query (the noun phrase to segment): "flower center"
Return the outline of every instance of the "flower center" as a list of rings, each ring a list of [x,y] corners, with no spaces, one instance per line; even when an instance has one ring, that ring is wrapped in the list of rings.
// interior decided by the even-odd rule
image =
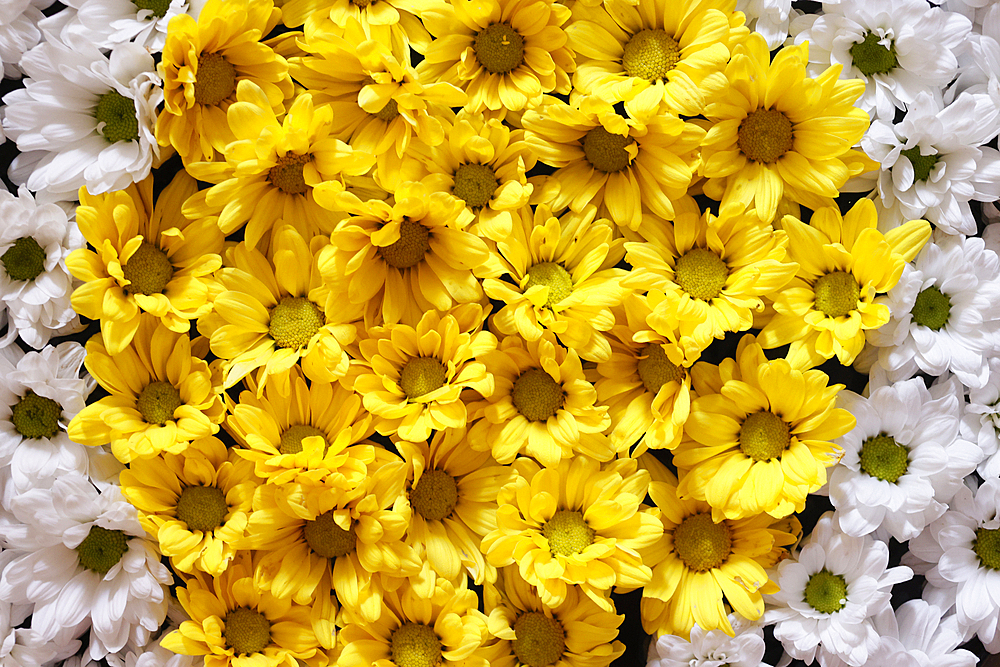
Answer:
[[[860,454],[860,465],[862,470],[870,476],[885,481],[895,483],[908,470],[908,449],[897,443],[891,436],[880,435],[864,440]]]
[[[445,384],[446,376],[446,368],[436,357],[415,357],[408,361],[402,369],[400,376],[400,387],[409,399],[416,399],[441,387]]]
[[[224,492],[219,488],[212,486],[193,486],[184,488],[179,497],[176,508],[176,515],[178,519],[186,524],[190,530],[210,531],[222,525],[228,510]]]
[[[565,632],[561,623],[557,620],[539,612],[525,612],[518,616],[513,625],[515,638],[512,644],[513,650],[520,663],[529,667],[546,667],[558,661],[565,651]]]
[[[361,9],[367,8],[369,6],[374,3],[375,0],[350,0],[351,4],[352,4]]]
[[[555,415],[564,404],[565,396],[562,386],[543,370],[539,369],[529,369],[521,374],[513,384],[511,395],[513,404],[524,417],[531,421],[543,421]]]
[[[269,170],[268,180],[276,187],[288,194],[301,194],[311,189],[304,179],[303,166],[312,160],[312,154],[301,154],[288,153],[284,156],[279,158],[276,165]]]
[[[445,471],[437,470],[428,470],[423,473],[419,481],[411,490],[410,499],[413,509],[426,520],[435,521],[441,520],[450,516],[458,501],[457,485],[455,479]]]
[[[647,391],[654,394],[658,393],[661,387],[665,384],[672,382],[680,383],[686,376],[685,369],[672,363],[661,345],[657,343],[649,343],[644,346],[637,364],[637,371]]]
[[[718,296],[724,287],[729,275],[728,266],[719,256],[710,250],[702,248],[693,248],[676,260],[675,268],[675,282],[692,297],[704,300],[709,300]]]
[[[494,23],[478,33],[475,38],[474,49],[477,58],[482,66],[491,73],[498,74],[507,74],[522,64],[524,57],[523,39],[510,25],[503,23]]]
[[[933,168],[940,159],[940,154],[936,153],[928,155],[922,155],[919,146],[915,146],[909,149],[901,150],[900,154],[908,159],[912,164],[914,171],[914,178],[915,182],[920,182],[927,181]]]
[[[687,517],[674,529],[673,536],[674,550],[687,568],[701,572],[708,571],[725,563],[732,551],[732,540],[730,528],[726,522],[714,523],[710,513],[698,513]]]
[[[297,454],[303,451],[303,446],[302,442],[306,437],[317,436],[322,437],[326,446],[323,453],[329,446],[325,433],[321,430],[311,425],[305,424],[298,424],[291,426],[282,433],[279,443],[278,449],[281,454]]]
[[[355,549],[357,539],[355,527],[352,521],[349,530],[345,530],[335,523],[333,511],[331,510],[306,523],[304,529],[304,536],[308,545],[315,553],[324,558],[335,558],[346,555]]]
[[[638,77],[651,81],[667,78],[668,73],[673,69],[680,59],[680,48],[678,42],[671,37],[663,29],[645,29],[633,35],[625,45],[622,61],[623,68],[629,76]]]
[[[136,141],[139,137],[138,119],[134,101],[122,95],[115,90],[111,90],[101,95],[98,101],[94,115],[98,123],[98,130],[107,141],[112,144],[121,141]]]
[[[545,306],[551,308],[560,302],[572,292],[573,286],[571,275],[563,266],[553,262],[543,262],[531,266],[527,272],[528,281],[525,287],[525,291],[536,285],[543,285],[549,288]]]
[[[152,17],[161,18],[165,16],[170,4],[170,0],[132,0],[133,4],[140,10],[148,10],[152,12]]]
[[[128,538],[123,531],[107,529],[94,525],[81,543],[76,548],[80,565],[85,568],[94,572],[103,577],[113,567],[119,562],[128,548],[127,543]]]
[[[542,533],[548,541],[551,553],[566,556],[580,553],[594,541],[595,531],[587,525],[581,512],[566,510],[558,510],[542,528]]]
[[[973,549],[984,567],[995,570],[1000,569],[1000,529],[992,529],[978,528],[976,531],[976,537],[973,543]]]
[[[737,143],[739,148],[748,159],[756,162],[773,163],[793,147],[793,133],[791,121],[781,112],[775,109],[758,109],[746,117],[739,126]]]
[[[497,189],[498,183],[494,170],[488,165],[467,163],[459,166],[454,175],[454,182],[453,195],[465,201],[467,205],[473,208],[480,208],[486,205]]]
[[[392,633],[390,641],[390,649],[393,663],[399,667],[435,667],[441,664],[443,660],[441,643],[435,631],[429,626],[417,623],[404,623]]]
[[[196,80],[194,86],[194,97],[196,102],[205,105],[217,105],[229,97],[235,92],[237,83],[235,67],[221,54],[217,53],[202,52],[198,57]]]
[[[814,286],[815,300],[815,309],[833,318],[842,316],[856,309],[861,289],[851,273],[836,271],[819,277]]]
[[[277,346],[283,348],[297,349],[308,343],[323,325],[325,320],[324,315],[317,305],[304,297],[290,297],[283,297],[270,313],[269,333]]]
[[[897,67],[898,63],[895,46],[891,43],[888,48],[881,44],[879,38],[876,34],[869,32],[865,36],[864,41],[855,43],[850,47],[849,52],[853,60],[854,66],[867,76],[871,76],[878,73],[888,73]]]
[[[378,253],[386,263],[398,269],[410,268],[422,261],[429,249],[429,229],[418,223],[404,218],[400,225],[400,238],[388,246],[378,247]]]
[[[949,297],[940,291],[938,287],[933,285],[919,292],[916,298],[911,313],[912,319],[916,324],[927,327],[935,331],[939,330],[947,323],[950,314],[951,302]]]
[[[758,461],[767,461],[779,457],[784,450],[790,445],[790,432],[788,424],[778,416],[767,410],[762,410],[749,415],[742,424],[738,437],[741,450],[748,457]]]
[[[270,644],[270,622],[261,613],[246,607],[240,607],[228,613],[223,620],[224,624],[223,635],[227,645],[236,655],[254,654],[259,653]]]
[[[52,438],[60,431],[59,420],[61,416],[61,406],[54,400],[40,396],[29,390],[12,408],[11,420],[17,432],[22,436],[29,439]]]
[[[183,404],[179,390],[170,383],[163,381],[153,381],[144,388],[140,393],[136,403],[137,409],[147,423],[163,425],[169,420],[173,418],[174,411]]]
[[[390,99],[383,107],[380,111],[374,114],[378,119],[388,123],[390,122],[399,116],[398,108],[398,104],[395,99]]]
[[[16,240],[10,248],[0,256],[0,260],[3,264],[5,271],[11,280],[24,281],[34,280],[44,269],[45,251],[33,237],[23,237]]]
[[[122,267],[124,278],[130,283],[124,287],[125,293],[149,295],[162,293],[174,275],[174,268],[165,252],[154,245],[143,241]]]
[[[626,147],[636,142],[631,136],[616,134],[609,132],[601,125],[588,131],[583,140],[583,148],[585,156],[595,169],[608,173],[615,173],[626,169],[631,164],[631,157]]]
[[[832,614],[843,608],[846,604],[847,585],[843,576],[834,574],[824,569],[811,576],[804,590],[806,603],[821,613]]]

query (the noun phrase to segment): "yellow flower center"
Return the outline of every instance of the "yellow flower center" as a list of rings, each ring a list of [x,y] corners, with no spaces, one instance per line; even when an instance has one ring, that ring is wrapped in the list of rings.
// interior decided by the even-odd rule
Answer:
[[[176,515],[178,519],[186,524],[191,531],[210,531],[222,525],[229,510],[224,493],[221,489],[213,486],[191,486],[183,489],[179,497],[176,507]]]
[[[821,613],[832,614],[843,608],[846,604],[847,585],[843,576],[834,574],[824,569],[811,576],[805,588],[805,602]]]
[[[106,529],[94,524],[83,541],[76,548],[80,565],[85,568],[94,572],[103,577],[113,567],[119,562],[128,548],[127,543],[128,538],[123,531]]]
[[[435,667],[443,662],[441,642],[432,627],[418,623],[404,623],[391,634],[390,644],[391,660],[398,667]]]
[[[170,0],[132,0],[133,4],[140,10],[150,10],[155,18],[161,18],[165,16],[170,4]]]
[[[244,607],[240,607],[228,613],[223,620],[224,626],[223,635],[227,645],[237,655],[244,655],[260,653],[270,644],[270,623],[264,615],[257,611]]]
[[[220,53],[202,52],[198,58],[196,80],[194,86],[194,98],[197,103],[205,105],[217,105],[235,93],[237,83],[235,67]]]
[[[518,616],[513,625],[515,636],[511,646],[520,663],[529,667],[546,667],[555,663],[560,659],[565,651],[565,632],[561,623],[557,620],[539,612],[524,612]]]
[[[173,418],[175,410],[183,404],[179,390],[170,383],[163,381],[154,381],[145,386],[137,398],[136,406],[146,423],[162,425]]]
[[[912,164],[914,171],[914,180],[918,182],[925,181],[929,178],[930,173],[939,160],[941,156],[937,153],[926,155],[922,155],[919,146],[915,146],[909,149],[901,150],[900,154],[908,159]]]
[[[602,126],[598,126],[587,132],[583,140],[583,148],[586,158],[595,169],[607,173],[614,173],[619,172],[629,167],[631,159],[626,147],[636,142],[631,136],[616,134],[609,132]]]
[[[793,134],[792,123],[782,112],[775,109],[758,109],[747,116],[742,122],[738,131],[738,147],[749,160],[762,163],[773,163],[793,147]]]
[[[270,313],[269,334],[278,347],[297,349],[308,343],[324,324],[325,318],[323,313],[318,306],[305,297],[283,297]]]
[[[717,297],[724,287],[729,275],[727,264],[715,253],[705,248],[693,248],[676,260],[675,267],[675,282],[692,297],[704,300],[709,300]]]
[[[453,195],[465,201],[467,205],[473,208],[481,208],[487,204],[496,190],[499,182],[494,171],[489,165],[467,163],[459,166],[454,175],[454,182]]]
[[[573,283],[570,273],[562,266],[553,262],[543,262],[531,266],[527,272],[528,281],[525,287],[525,291],[536,285],[543,285],[549,288],[545,306],[551,308],[571,294],[573,289]]]
[[[120,94],[116,90],[111,90],[100,96],[94,114],[98,124],[98,130],[109,144],[121,141],[136,141],[139,137],[139,127],[135,104],[133,100]]]
[[[976,537],[973,543],[973,550],[984,567],[994,570],[1000,569],[1000,529],[992,529],[978,528],[976,531]]]
[[[871,76],[878,73],[887,73],[899,66],[894,42],[887,48],[879,42],[879,38],[876,34],[869,32],[865,36],[864,41],[855,43],[850,47],[849,52],[853,60],[854,66],[867,76]]]
[[[529,369],[520,375],[513,384],[511,395],[514,406],[527,419],[533,421],[543,421],[555,415],[564,404],[565,396],[562,386],[543,370],[539,369]]]
[[[867,474],[880,480],[895,483],[908,470],[908,449],[897,443],[891,436],[880,435],[864,440],[860,454],[860,467]]]
[[[857,308],[860,291],[859,285],[851,273],[836,271],[819,277],[814,286],[815,300],[815,309],[833,318],[845,315]]]
[[[720,523],[714,523],[710,513],[699,513],[687,517],[674,529],[673,538],[674,549],[685,566],[693,571],[704,572],[720,566],[725,563],[732,552],[732,540],[730,528],[725,520]]]
[[[355,549],[357,539],[355,527],[353,521],[348,531],[338,526],[334,519],[333,511],[331,510],[310,521],[305,522],[304,536],[308,545],[315,553],[324,558],[336,558],[346,555]]]
[[[0,256],[0,261],[4,266],[4,270],[12,281],[28,281],[33,280],[44,270],[45,252],[33,237],[23,237],[16,240],[10,248]]]
[[[436,357],[416,357],[411,359],[403,366],[400,376],[400,387],[409,399],[416,399],[445,385],[447,369]]]
[[[52,438],[60,431],[59,420],[61,416],[61,406],[54,400],[40,396],[29,390],[12,408],[11,420],[17,432],[23,437],[29,439]]]
[[[329,443],[326,439],[326,434],[321,430],[311,425],[305,424],[297,424],[289,427],[281,436],[278,449],[281,454],[297,454],[303,451],[303,446],[302,442],[306,437],[317,436],[322,437],[326,446],[323,453],[329,447]]]
[[[638,77],[651,81],[665,79],[667,75],[679,62],[681,54],[678,42],[661,29],[644,29],[632,36],[625,45],[622,61],[623,68],[629,76]]]
[[[654,394],[658,393],[661,387],[665,384],[672,382],[680,383],[686,377],[686,370],[682,367],[672,363],[661,345],[657,343],[648,343],[642,349],[637,365],[638,374],[647,391]]]
[[[398,105],[395,99],[390,99],[383,107],[380,111],[375,114],[378,119],[388,123],[390,122],[399,116]]]
[[[548,541],[551,553],[566,556],[581,553],[585,548],[593,543],[596,532],[587,525],[581,512],[566,510],[559,510],[542,526],[542,533]]]
[[[305,183],[303,169],[304,165],[310,162],[312,158],[312,154],[301,154],[287,153],[282,157],[278,158],[276,165],[269,170],[268,180],[276,187],[288,194],[302,194],[309,190],[310,186]]]
[[[937,287],[932,285],[918,294],[911,312],[912,319],[916,324],[924,326],[936,331],[941,329],[949,320],[951,304],[950,298]]]
[[[366,8],[375,2],[375,0],[350,0],[353,5],[361,9]]]
[[[410,491],[410,499],[413,509],[425,519],[432,521],[439,521],[451,515],[458,501],[457,485],[455,479],[445,471],[437,470],[427,470],[422,474],[420,480]]]
[[[523,39],[510,25],[503,23],[494,23],[476,34],[474,45],[474,50],[477,58],[482,66],[491,73],[498,74],[507,74],[522,64],[524,59],[524,48]]]
[[[790,444],[790,430],[788,424],[777,415],[767,410],[763,410],[751,414],[744,420],[738,435],[739,444],[742,451],[746,456],[757,461],[767,461],[779,457]]]
[[[163,293],[174,274],[174,267],[164,251],[154,245],[143,241],[122,267],[124,278],[130,283],[124,287],[125,293],[149,295]]]
[[[405,269],[414,266],[423,260],[429,249],[429,229],[418,223],[404,218],[400,225],[400,238],[388,246],[378,247],[378,253],[386,263],[398,269]]]

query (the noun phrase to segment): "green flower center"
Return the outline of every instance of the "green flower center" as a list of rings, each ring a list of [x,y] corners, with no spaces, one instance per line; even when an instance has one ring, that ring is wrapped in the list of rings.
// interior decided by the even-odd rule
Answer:
[[[518,616],[513,625],[515,636],[511,646],[520,663],[529,667],[546,667],[555,663],[560,659],[565,651],[565,632],[561,623],[557,620],[539,612],[524,612]]]
[[[282,433],[279,443],[278,449],[281,454],[297,454],[303,451],[303,446],[302,442],[306,437],[317,436],[323,438],[325,445],[324,454],[330,443],[326,439],[326,434],[321,430],[311,425],[305,424],[298,424],[291,426]]]
[[[860,293],[860,287],[852,274],[840,271],[835,271],[820,277],[814,285],[815,301],[815,309],[831,317],[840,317],[856,309]]]
[[[566,510],[559,510],[542,526],[542,533],[548,541],[551,553],[566,556],[581,553],[585,548],[593,543],[596,531],[587,525],[581,512]]]
[[[709,300],[718,296],[724,287],[729,275],[727,264],[715,253],[705,248],[693,248],[676,260],[675,267],[675,282],[692,297],[704,300]]]
[[[229,510],[224,493],[221,489],[213,486],[194,486],[184,488],[179,497],[176,508],[176,515],[178,519],[186,524],[191,531],[210,531],[222,525]]]
[[[132,0],[133,4],[140,10],[150,10],[154,18],[161,18],[165,16],[170,4],[170,0]]]
[[[398,269],[405,269],[414,266],[423,260],[429,249],[429,229],[418,223],[404,218],[400,225],[400,238],[388,246],[378,247],[378,253],[386,263]]]
[[[749,415],[742,424],[738,437],[741,450],[748,457],[758,461],[768,461],[778,457],[790,445],[790,430],[788,424],[778,416],[767,410],[762,410]]]
[[[133,100],[122,95],[116,91],[112,90],[101,95],[98,101],[94,115],[98,122],[98,130],[107,141],[112,144],[121,141],[136,141],[139,137],[139,128],[135,104]]]
[[[543,285],[549,288],[545,306],[551,308],[559,303],[573,292],[573,283],[570,273],[562,266],[553,262],[543,262],[531,266],[527,272],[528,281],[525,287],[525,291],[536,285]]]
[[[163,425],[173,418],[174,411],[183,404],[179,390],[170,383],[163,381],[153,381],[140,392],[136,405],[139,412],[147,423]]]
[[[603,126],[598,126],[587,132],[583,140],[583,148],[585,156],[595,169],[607,173],[614,173],[619,172],[630,166],[631,159],[626,147],[636,142],[632,136],[615,134],[607,131]]]
[[[894,484],[908,470],[908,449],[897,443],[891,436],[880,435],[864,440],[860,454],[860,467],[868,475]]]
[[[349,530],[345,530],[335,523],[333,509],[304,524],[304,536],[308,545],[315,553],[324,558],[336,558],[346,555],[355,549],[357,539],[355,527],[352,521]]]
[[[950,314],[951,302],[949,297],[940,291],[938,287],[933,285],[919,292],[916,298],[911,313],[912,319],[916,324],[927,327],[933,330],[939,330],[947,323]]]
[[[792,123],[782,112],[775,109],[758,109],[747,116],[742,122],[738,131],[738,147],[749,160],[762,163],[773,163],[793,147],[793,136]]]
[[[194,86],[194,98],[197,103],[205,105],[217,105],[235,93],[237,83],[235,67],[220,53],[203,52],[198,56],[196,80]]]
[[[437,470],[427,470],[422,474],[420,480],[410,491],[410,499],[413,509],[425,519],[431,521],[439,521],[451,515],[458,501],[457,485],[455,479],[445,471]]]
[[[562,386],[543,370],[539,369],[529,369],[522,373],[513,384],[511,395],[514,406],[524,417],[531,421],[543,421],[555,415],[564,404],[565,396]]]
[[[855,43],[850,47],[849,52],[853,60],[854,66],[867,76],[871,76],[878,73],[886,74],[898,66],[896,51],[894,44],[887,48],[879,42],[879,37],[875,34],[870,32],[865,35],[864,41]]]
[[[459,166],[454,175],[454,182],[453,195],[465,201],[467,205],[473,208],[481,208],[487,204],[496,190],[499,182],[494,171],[489,165],[467,163]]]
[[[638,374],[648,392],[654,394],[658,393],[661,387],[667,383],[674,382],[681,383],[686,376],[686,370],[682,367],[672,363],[661,345],[657,343],[648,343],[642,349],[637,364]]]
[[[409,360],[402,368],[400,376],[400,387],[409,399],[417,399],[445,385],[447,369],[436,357],[416,357]]]
[[[11,420],[20,435],[28,439],[52,438],[60,431],[59,420],[61,416],[61,406],[54,400],[40,396],[29,390],[12,408]]]
[[[976,537],[973,543],[973,550],[978,557],[982,565],[990,569],[996,570],[1000,569],[1000,529],[992,529],[978,528],[976,531]]]
[[[474,50],[477,58],[482,66],[491,73],[498,74],[507,74],[522,64],[524,59],[524,49],[523,38],[510,25],[503,23],[494,23],[476,34],[474,45]]]
[[[85,568],[94,572],[102,577],[119,562],[128,548],[127,543],[128,538],[123,531],[106,529],[95,525],[90,530],[85,538],[76,548],[80,565]]]
[[[389,123],[399,116],[398,105],[395,99],[390,99],[383,107],[380,111],[373,115],[384,122]]]
[[[260,653],[270,644],[270,623],[264,615],[257,611],[244,607],[240,607],[228,613],[223,620],[224,626],[223,635],[227,645],[237,655],[244,655]]]
[[[900,154],[908,159],[912,164],[914,171],[914,182],[922,182],[928,179],[933,168],[937,163],[941,156],[937,153],[926,155],[922,155],[919,146],[915,146],[909,149],[901,150]]]
[[[10,248],[0,256],[0,260],[3,264],[5,271],[11,280],[20,281],[27,281],[34,280],[44,269],[45,251],[33,237],[23,237],[16,240]]]
[[[843,576],[834,574],[824,569],[811,576],[805,588],[805,602],[821,613],[832,614],[843,608],[846,604],[847,585]]]
[[[440,640],[432,627],[417,623],[404,623],[391,634],[390,644],[391,660],[398,667],[435,667],[443,662],[442,648]]]
[[[165,252],[154,245],[143,241],[122,267],[124,278],[130,283],[124,287],[124,291],[129,294],[138,294],[149,295],[163,293],[174,274],[174,268]]]
[[[279,158],[276,165],[269,170],[268,180],[276,187],[288,194],[302,194],[309,190],[310,186],[305,183],[303,170],[304,166],[312,160],[312,154],[301,154],[288,153],[284,156]]]
[[[308,343],[324,324],[325,320],[324,314],[317,305],[304,297],[293,297],[289,296],[283,298],[270,312],[269,334],[278,347],[296,349],[300,348]]]
[[[622,61],[623,68],[628,75],[654,81],[667,78],[667,74],[673,69],[680,60],[681,54],[679,44],[662,29],[644,29],[632,36],[625,45]]]
[[[686,517],[673,531],[673,547],[680,559],[688,569],[700,572],[704,572],[720,566],[725,563],[732,552],[732,540],[731,531],[726,521],[714,523],[710,513],[699,513]]]

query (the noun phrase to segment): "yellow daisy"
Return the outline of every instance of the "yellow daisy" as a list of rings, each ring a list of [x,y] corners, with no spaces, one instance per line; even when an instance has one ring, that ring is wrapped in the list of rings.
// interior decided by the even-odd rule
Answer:
[[[853,429],[856,420],[848,411],[835,407],[835,398],[844,385],[828,385],[829,377],[819,370],[795,371],[785,359],[769,361],[752,335],[747,335],[740,341],[735,358],[725,359],[718,367],[702,362],[693,367],[693,382],[698,398],[693,400],[683,439],[674,452],[673,462],[681,472],[678,492],[682,498],[706,501],[711,507],[714,520],[749,518],[765,512],[778,519],[803,510],[806,496],[826,484],[826,469],[837,462],[842,452],[832,441]]]
[[[353,21],[359,22],[365,30],[376,29],[387,26],[391,29],[394,40],[407,42],[419,53],[423,53],[432,39],[418,17],[423,10],[435,0],[420,0],[283,0],[281,4],[282,12],[282,23],[289,28],[296,28],[310,21],[317,22],[329,20],[333,25],[344,26]]]
[[[68,426],[69,437],[76,442],[92,446],[101,446],[109,443],[116,458],[123,463],[154,456],[161,452],[180,453],[193,440],[215,435],[225,415],[225,407],[220,397],[221,385],[219,369],[215,363],[210,367],[203,359],[208,351],[203,338],[192,343],[188,335],[171,332],[149,316],[143,317],[132,343],[118,354],[111,353],[97,335],[87,342],[85,365],[91,375],[110,395],[88,405],[75,416]]]
[[[90,319],[99,320],[105,347],[113,354],[121,353],[131,342],[144,312],[157,318],[168,329],[180,333],[190,331],[190,321],[209,313],[218,286],[211,274],[220,267],[224,237],[211,218],[191,222],[180,214],[185,200],[197,190],[197,182],[181,171],[160,194],[154,206],[152,176],[123,190],[94,196],[82,187],[76,221],[92,250],[83,248],[73,251],[65,261],[72,276],[84,283],[72,294],[72,306],[76,312]]]

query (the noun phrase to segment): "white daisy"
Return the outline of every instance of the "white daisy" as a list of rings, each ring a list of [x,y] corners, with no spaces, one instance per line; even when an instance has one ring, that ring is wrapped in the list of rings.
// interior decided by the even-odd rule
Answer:
[[[122,43],[133,42],[153,53],[161,52],[165,43],[168,22],[175,16],[187,12],[188,0],[63,0],[64,4],[77,10],[75,19],[66,26],[65,30],[90,41],[100,47],[110,49]]]
[[[974,31],[980,32],[993,21],[1000,22],[1000,7],[995,0],[943,0],[932,0],[949,11],[960,13],[970,19],[973,24]]]
[[[960,58],[960,70],[958,76],[945,92],[944,101],[949,104],[962,92],[987,95],[1000,104],[1000,41],[1000,33],[996,37],[974,33],[970,36],[966,51]],[[1000,17],[1000,3],[996,14]],[[1000,20],[997,27],[1000,28]]]
[[[10,78],[20,77],[21,71],[17,65],[24,53],[39,43],[41,35],[36,23],[44,17],[41,10],[52,4],[53,0],[3,0],[0,4],[0,65],[3,75]]]
[[[827,512],[819,520],[796,559],[787,559],[778,564],[776,572],[770,578],[780,586],[780,592],[764,596],[767,607],[763,617],[765,624],[775,624],[774,635],[782,643],[787,655],[808,663],[818,660],[822,667],[838,667],[844,664],[854,667],[864,665],[879,646],[879,636],[875,628],[874,616],[893,613],[890,605],[891,587],[912,577],[911,568],[903,566],[886,569],[889,557],[887,545],[870,537],[852,537],[839,530],[832,512]]]
[[[737,614],[730,614],[728,619],[735,633],[732,638],[721,630],[705,631],[696,623],[690,631],[690,641],[675,635],[665,634],[650,643],[647,667],[744,667],[770,667],[761,662],[765,652],[765,644],[763,632],[760,626],[743,618]]]
[[[17,628],[31,613],[31,605],[13,605],[9,601],[0,599],[0,665],[15,667],[35,667],[59,658],[67,657],[79,649],[80,641],[71,641],[65,647],[54,643],[42,641],[34,631],[29,628]],[[0,551],[0,573],[17,553],[10,551]]]
[[[178,628],[181,622],[190,619],[175,599],[171,599],[168,606],[167,621],[150,641],[142,646],[129,642],[118,652],[109,654],[102,659],[94,659],[87,653],[67,659],[60,667],[195,667],[195,665],[204,665],[204,658],[200,656],[191,656],[174,653],[160,645],[161,640],[172,631]]]
[[[976,443],[984,453],[984,458],[978,466],[978,472],[983,478],[1000,477],[1000,357],[992,357],[988,360],[989,374],[987,381],[982,387],[970,389],[968,403],[963,402],[960,430],[962,437]]]
[[[881,644],[876,657],[869,663],[875,665],[890,665],[894,667],[974,667],[978,661],[977,656],[968,650],[956,648],[966,641],[965,633],[959,625],[955,614],[944,617],[941,609],[921,599],[914,599],[906,602],[897,609],[894,617],[883,617],[888,623],[877,623],[876,627],[881,637]]]
[[[763,36],[770,50],[777,49],[788,38],[790,19],[802,14],[791,8],[791,0],[737,0],[736,10],[746,14],[746,23],[749,28]]]

